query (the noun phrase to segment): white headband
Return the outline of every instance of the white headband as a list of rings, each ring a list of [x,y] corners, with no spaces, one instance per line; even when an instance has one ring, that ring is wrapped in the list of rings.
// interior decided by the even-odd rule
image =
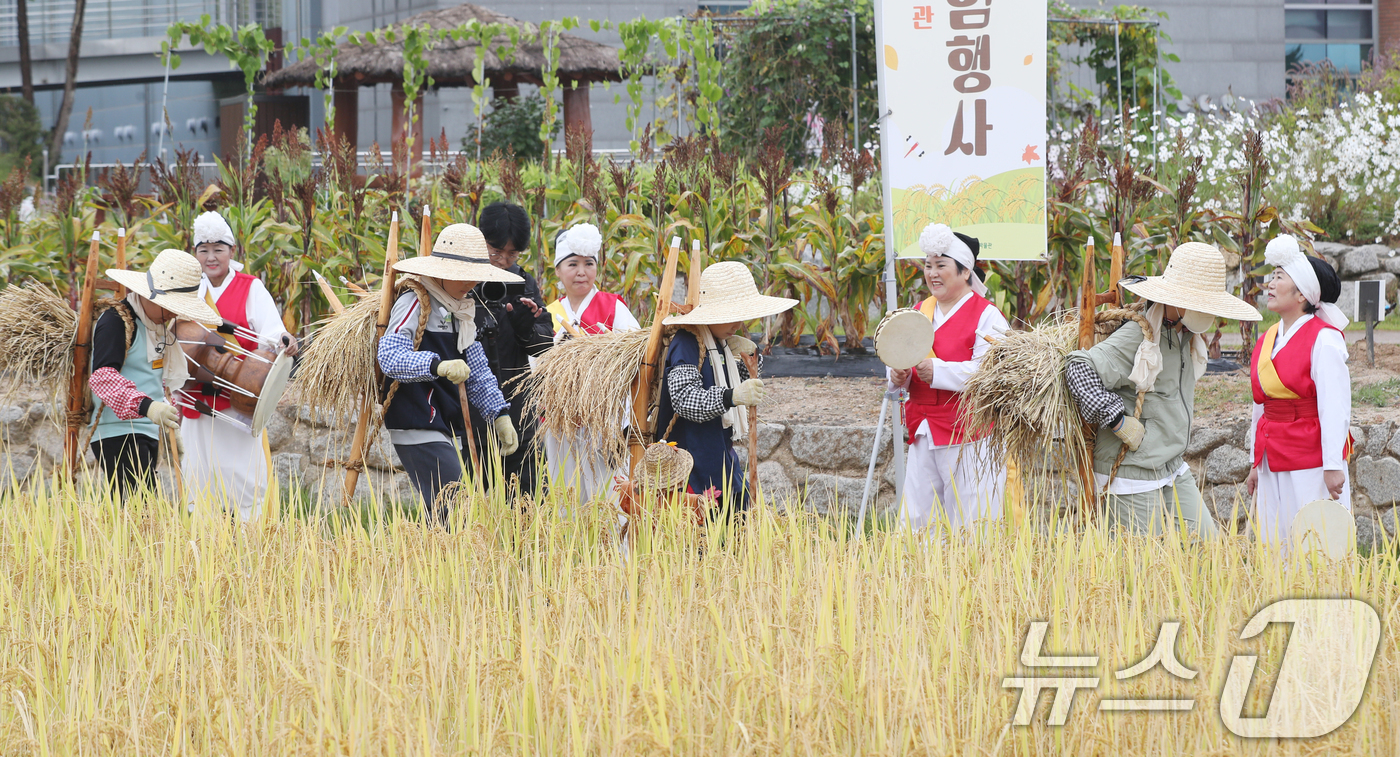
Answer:
[[[202,214],[196,218],[193,224],[193,233],[192,246],[196,247],[203,243],[211,243],[220,242],[236,247],[236,242],[231,228],[225,219],[217,212],[210,211]]]
[[[1318,316],[1325,322],[1342,331],[1350,322],[1335,303],[1322,302],[1320,284],[1313,266],[1302,252],[1298,242],[1292,235],[1281,235],[1270,241],[1266,247],[1265,262],[1278,268],[1282,268],[1291,278],[1295,286],[1308,302],[1318,309]]]
[[[554,263],[555,267],[569,257],[575,255],[592,258],[598,260],[602,243],[602,239],[599,229],[593,224],[584,223],[573,226],[560,236],[556,245]]]
[[[952,231],[950,227],[941,223],[931,223],[924,228],[919,239],[921,248],[925,255],[948,257],[956,261],[971,272],[969,282],[973,290],[981,296],[986,296],[987,289],[975,270],[976,260],[970,247]]]

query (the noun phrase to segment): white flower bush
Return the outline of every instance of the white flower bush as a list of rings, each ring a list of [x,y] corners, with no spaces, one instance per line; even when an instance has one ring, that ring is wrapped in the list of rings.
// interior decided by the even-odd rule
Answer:
[[[1400,237],[1400,105],[1373,94],[1358,93],[1351,101],[1314,115],[1301,108],[1288,118],[1253,106],[1244,111],[1211,110],[1166,118],[1160,126],[1140,127],[1124,139],[1127,153],[1136,157],[1141,170],[1161,178],[1178,175],[1195,157],[1203,159],[1194,201],[1202,209],[1217,211],[1240,209],[1239,173],[1245,169],[1243,142],[1248,131],[1260,132],[1271,169],[1264,195],[1290,221],[1330,222],[1331,230],[1352,236],[1358,227],[1373,224],[1384,236]],[[1083,126],[1057,134],[1061,143],[1050,146],[1052,164],[1075,146]],[[1118,118],[1101,121],[1102,141],[1106,147],[1118,145]],[[1102,191],[1089,191],[1089,202],[1100,202]],[[1132,114],[1139,124],[1152,114]]]

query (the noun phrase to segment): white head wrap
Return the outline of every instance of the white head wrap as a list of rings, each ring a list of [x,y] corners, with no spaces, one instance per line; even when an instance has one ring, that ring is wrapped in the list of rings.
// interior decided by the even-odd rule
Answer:
[[[948,257],[959,263],[965,268],[972,272],[969,281],[972,288],[979,296],[986,296],[987,289],[975,270],[976,260],[970,247],[952,231],[950,227],[941,223],[931,223],[924,228],[920,235],[920,246],[925,255]]]
[[[569,257],[575,255],[592,258],[598,261],[602,243],[602,239],[599,229],[593,224],[584,223],[575,225],[559,236],[553,261],[556,266]]]
[[[1317,315],[1325,322],[1340,330],[1345,329],[1349,321],[1338,306],[1334,303],[1322,302],[1320,284],[1313,266],[1301,250],[1299,243],[1292,235],[1281,235],[1270,241],[1266,247],[1265,262],[1278,268],[1282,268],[1290,277],[1298,290],[1310,304],[1317,308]]]
[[[193,227],[192,247],[196,248],[202,243],[223,243],[233,247],[237,244],[232,230],[228,223],[218,212],[209,211],[202,214],[195,219]],[[242,271],[244,267],[240,262],[230,260],[230,268],[235,271]]]

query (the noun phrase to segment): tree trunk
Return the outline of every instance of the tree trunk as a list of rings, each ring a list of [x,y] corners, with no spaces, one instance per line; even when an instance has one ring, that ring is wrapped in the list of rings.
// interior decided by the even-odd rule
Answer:
[[[17,0],[16,7],[16,27],[19,49],[21,78],[22,82],[22,96],[30,105],[34,105],[34,93],[32,77],[32,59],[28,29],[27,6],[27,0]]]
[[[67,55],[63,96],[51,137],[50,154],[56,160],[61,151],[64,134],[72,111],[79,59],[81,39],[86,4],[86,0],[75,0],[70,42]]]

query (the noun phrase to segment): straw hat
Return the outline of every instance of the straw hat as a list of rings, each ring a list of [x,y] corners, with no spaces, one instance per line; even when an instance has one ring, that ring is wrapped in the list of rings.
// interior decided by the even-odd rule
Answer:
[[[118,269],[108,269],[105,275],[123,286],[180,317],[204,323],[222,323],[222,318],[198,295],[202,274],[201,266],[193,256],[186,252],[175,249],[167,249],[160,252],[146,272]]]
[[[663,323],[667,325],[703,325],[741,322],[785,312],[797,304],[797,300],[763,295],[758,292],[752,274],[744,264],[730,261],[713,264],[704,270],[699,281],[698,305],[689,314],[669,316]]]
[[[689,452],[678,447],[672,442],[659,441],[648,446],[633,472],[633,478],[639,488],[654,491],[670,491],[683,487],[688,480],[693,467],[693,459]]]
[[[1177,247],[1172,253],[1163,275],[1123,281],[1122,286],[1129,291],[1150,301],[1206,313],[1228,319],[1246,321],[1258,321],[1263,318],[1254,306],[1228,293],[1226,283],[1226,265],[1222,253],[1212,245],[1198,242],[1188,242]]]
[[[456,281],[487,282],[522,282],[523,278],[511,272],[495,267],[490,263],[487,244],[480,230],[472,225],[460,223],[450,225],[442,229],[435,241],[431,255],[407,258],[396,262],[393,267],[395,271],[432,278]]]

